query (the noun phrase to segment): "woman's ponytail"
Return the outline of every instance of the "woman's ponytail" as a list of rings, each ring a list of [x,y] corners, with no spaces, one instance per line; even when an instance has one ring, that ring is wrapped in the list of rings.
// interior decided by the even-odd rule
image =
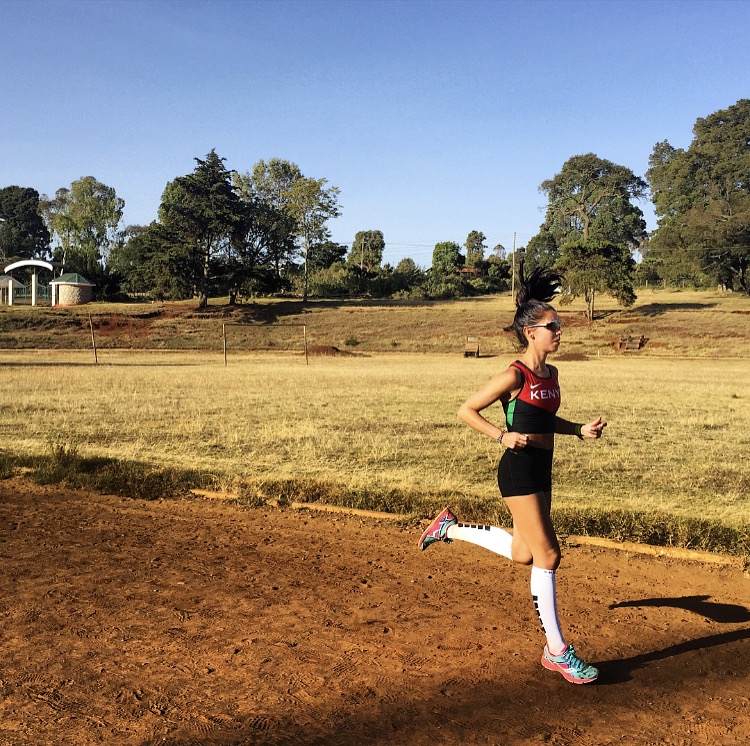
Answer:
[[[519,289],[516,295],[516,306],[519,307],[532,301],[537,301],[548,304],[559,292],[562,279],[560,275],[547,267],[536,267],[526,278],[524,268],[524,260],[521,259],[519,269]]]
[[[524,260],[521,260],[519,268],[519,288],[516,295],[516,310],[512,327],[522,349],[528,347],[528,341],[523,332],[523,328],[538,323],[544,312],[555,309],[548,304],[560,291],[562,280],[561,276],[552,269],[545,267],[537,267],[526,277],[524,269]]]

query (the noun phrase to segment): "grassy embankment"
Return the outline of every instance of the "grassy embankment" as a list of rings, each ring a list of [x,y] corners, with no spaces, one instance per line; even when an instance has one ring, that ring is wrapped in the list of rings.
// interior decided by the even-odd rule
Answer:
[[[301,350],[299,329],[291,327],[231,331],[229,366],[221,357],[221,322],[240,319],[248,307],[233,312],[217,305],[199,314],[192,304],[117,307],[114,315],[103,305],[77,309],[1,309],[0,339],[6,348],[13,332],[16,348],[48,346],[89,345],[88,312],[92,312],[100,350],[98,367],[89,351],[15,350],[0,354],[3,442],[6,471],[19,464],[33,467],[41,479],[57,479],[141,497],[164,496],[191,486],[212,486],[240,492],[246,502],[316,500],[425,516],[449,502],[469,520],[508,521],[493,481],[498,447],[457,422],[455,412],[462,399],[514,356],[511,339],[498,328],[510,320],[509,297],[438,304],[312,303],[302,317],[284,304],[258,304],[251,312],[307,325],[309,343],[355,350],[352,356],[312,357],[307,367],[299,353],[256,354],[235,352],[236,346]],[[601,413],[611,422],[601,443],[580,443],[574,438],[559,438],[556,465],[555,520],[562,531],[750,554],[750,470],[747,465],[750,388],[746,346],[750,338],[750,310],[745,299],[692,293],[650,294],[631,309],[602,308],[608,314],[589,328],[575,306],[560,310],[566,324],[562,354],[556,357],[563,383],[563,414],[579,421]],[[644,334],[652,340],[640,354],[616,355],[608,343],[619,334]],[[114,347],[165,347],[170,339],[212,352],[161,355]],[[484,356],[478,360],[462,358],[464,334],[479,334]]]

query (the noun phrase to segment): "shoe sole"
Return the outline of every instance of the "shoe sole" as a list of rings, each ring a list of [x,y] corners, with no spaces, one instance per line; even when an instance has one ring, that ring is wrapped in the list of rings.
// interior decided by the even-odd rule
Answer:
[[[432,522],[422,534],[418,543],[418,547],[420,551],[424,551],[427,547],[422,545],[427,537],[428,538],[433,527],[440,517],[446,511],[442,511]],[[448,544],[445,539],[436,538],[435,541],[443,541]],[[446,510],[450,510],[447,507]]]
[[[418,543],[418,547],[420,551],[423,551],[427,548],[423,546],[423,543],[427,537],[429,529],[428,530],[424,532],[420,538]]]

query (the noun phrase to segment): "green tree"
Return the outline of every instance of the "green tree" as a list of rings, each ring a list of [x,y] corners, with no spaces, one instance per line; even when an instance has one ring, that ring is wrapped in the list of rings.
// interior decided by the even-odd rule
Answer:
[[[381,265],[385,244],[383,233],[378,230],[357,231],[346,261],[346,265],[351,277],[354,292],[359,294],[370,293],[381,297],[389,293],[391,271],[384,271]]]
[[[122,240],[110,253],[108,264],[109,270],[118,276],[120,286],[120,290],[129,293],[143,292],[145,289],[137,278],[138,272],[144,261],[144,253],[142,249],[142,235],[148,231],[148,226],[136,225],[128,225],[122,232]]]
[[[36,258],[45,256],[49,247],[50,235],[40,213],[40,195],[35,189],[13,185],[0,189],[0,257]]]
[[[542,183],[540,189],[548,198],[546,217],[538,235],[529,243],[535,254],[552,254],[553,243],[560,249],[557,265],[565,274],[568,299],[583,294],[587,303],[587,318],[593,321],[595,294],[609,291],[624,305],[632,304],[635,299],[632,287],[632,275],[635,265],[631,254],[646,238],[645,223],[641,210],[631,202],[644,197],[647,183],[628,169],[590,153],[571,157],[563,166],[560,173]]]
[[[335,264],[343,264],[348,251],[347,246],[330,240],[326,240],[317,246],[315,252],[311,258],[310,271],[318,271],[330,268]]]
[[[77,271],[98,284],[104,281],[105,267],[110,252],[121,240],[119,229],[125,203],[116,193],[115,189],[100,182],[92,176],[86,176],[74,181],[69,188],[60,188],[53,199],[41,198],[40,207],[50,231],[58,240],[56,256],[64,264],[67,271]]]
[[[435,245],[433,252],[432,262],[426,287],[427,292],[430,297],[437,298],[459,297],[464,294],[466,288],[462,278],[457,271],[464,265],[465,257],[461,254],[459,244],[455,242],[441,242]]]
[[[555,238],[550,231],[543,228],[538,234],[532,237],[523,251],[523,256],[526,268],[529,272],[538,267],[554,267],[557,262],[560,258],[560,251],[559,246]]]
[[[379,230],[367,230],[357,232],[347,259],[347,263],[352,267],[356,267],[363,273],[371,272],[381,265],[385,244],[383,233]]]
[[[279,211],[283,211],[288,202],[288,193],[296,181],[304,177],[298,165],[292,162],[277,158],[272,158],[268,161],[262,160],[255,163],[251,173],[235,176],[240,195],[244,197],[251,195],[259,198]]]
[[[294,230],[295,222],[291,216],[278,210],[268,203],[258,198],[247,201],[242,197],[244,218],[242,224],[244,249],[246,261],[254,263],[256,270],[252,278],[246,281],[245,286],[249,281],[253,291],[276,291],[285,287],[284,270],[288,268],[296,251]]]
[[[468,235],[464,247],[466,252],[465,257],[465,266],[468,267],[480,269],[484,261],[484,253],[487,247],[485,243],[486,239],[485,235],[481,231],[472,230]]]
[[[425,279],[425,273],[412,259],[407,257],[400,260],[396,266],[393,273],[394,287],[394,292],[407,293],[422,284]]]
[[[641,210],[632,203],[632,199],[642,199],[646,194],[648,184],[628,168],[618,165],[590,153],[571,157],[563,166],[560,173],[542,183],[540,190],[549,198],[543,229],[551,233],[560,248],[568,242],[592,238],[637,247],[645,235],[645,223]]]
[[[448,275],[455,274],[464,263],[464,258],[460,251],[460,245],[454,242],[440,242],[434,246],[432,259],[431,272],[432,276],[436,276],[442,279]]]
[[[650,183],[652,199],[658,219],[658,227],[643,250],[644,258],[664,283],[676,284],[689,278],[695,281],[701,273],[703,264],[700,250],[691,243],[691,235],[682,218],[690,208],[688,197],[691,167],[685,156],[685,151],[677,151],[666,140],[656,144],[649,159],[649,169],[646,174]]]
[[[154,221],[149,226],[130,226],[124,231],[125,239],[119,247],[111,253],[109,266],[111,271],[117,274],[121,280],[121,290],[130,293],[147,293],[158,300],[177,300],[189,298],[193,295],[194,286],[193,278],[200,268],[190,266],[190,260],[194,259],[188,247],[182,243],[182,237],[177,233],[158,221]]]
[[[487,259],[487,268],[488,290],[491,292],[501,292],[510,289],[511,269],[511,264],[505,257],[497,252],[493,252]]]
[[[303,177],[299,167],[292,162],[277,158],[273,158],[268,161],[261,160],[254,164],[252,171],[242,174],[235,172],[232,177],[236,190],[242,200],[251,205],[255,218],[248,226],[247,238],[254,246],[259,255],[263,254],[275,271],[277,287],[282,283],[283,270],[292,263],[296,250],[296,223],[290,211],[288,193],[295,182]]]
[[[650,252],[646,252],[642,259],[637,265],[634,274],[635,281],[637,285],[642,286],[656,285],[663,280],[663,268],[660,261],[653,256]]]
[[[595,295],[608,292],[624,306],[632,306],[636,299],[633,287],[633,275],[636,267],[634,258],[628,247],[593,238],[566,244],[563,248],[561,257],[556,266],[563,273],[567,287],[562,301],[566,302],[576,296],[583,296],[587,305],[587,319],[592,322],[594,316]]]
[[[328,298],[345,297],[350,295],[352,291],[351,282],[351,274],[343,262],[337,261],[330,265],[310,271],[308,282],[308,292],[311,296]]]
[[[683,267],[689,267],[697,260],[702,270],[712,273],[719,282],[730,288],[738,287],[750,294],[750,135],[750,99],[742,99],[732,106],[697,120],[693,130],[694,138],[687,150],[675,149],[667,141],[657,142],[651,155],[647,174],[659,225],[650,242],[648,252],[668,264],[671,257],[679,256]]]
[[[310,262],[317,247],[329,240],[329,236],[326,226],[327,221],[340,215],[338,200],[340,190],[336,187],[326,187],[327,180],[304,177],[296,180],[286,192],[284,196],[288,203],[287,211],[295,221],[295,233],[300,241],[303,260],[303,302],[308,300],[308,282]]]
[[[162,223],[168,234],[178,237],[174,245],[175,252],[185,254],[180,264],[189,275],[186,279],[190,282],[199,301],[199,307],[206,307],[212,290],[236,292],[237,281],[237,265],[242,262],[236,257],[237,237],[241,231],[246,217],[243,206],[233,187],[230,172],[224,167],[224,160],[212,149],[203,160],[195,158],[197,165],[192,173],[175,179],[164,191],[160,213]]]

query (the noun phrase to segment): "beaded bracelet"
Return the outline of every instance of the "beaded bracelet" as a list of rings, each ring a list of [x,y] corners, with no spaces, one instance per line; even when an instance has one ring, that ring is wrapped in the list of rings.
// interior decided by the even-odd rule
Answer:
[[[502,444],[502,440],[506,433],[506,430],[501,430],[501,431],[500,435],[496,438],[496,442]]]

